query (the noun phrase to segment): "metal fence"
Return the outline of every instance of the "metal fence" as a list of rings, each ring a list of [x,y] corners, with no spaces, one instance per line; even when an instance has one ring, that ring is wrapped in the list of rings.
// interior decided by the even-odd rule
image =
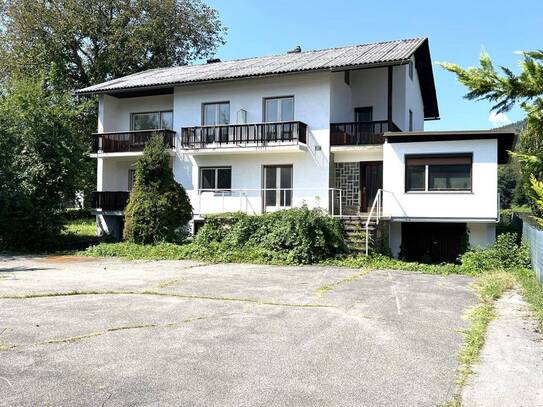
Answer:
[[[530,247],[531,251],[532,262],[532,266],[540,283],[543,283],[543,231],[535,226],[532,221],[531,221],[525,217],[523,223],[523,228],[522,235],[523,241],[527,243]]]

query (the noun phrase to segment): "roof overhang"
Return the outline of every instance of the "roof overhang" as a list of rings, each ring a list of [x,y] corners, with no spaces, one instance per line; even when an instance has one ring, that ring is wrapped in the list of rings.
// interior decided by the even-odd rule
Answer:
[[[447,141],[468,140],[497,139],[498,147],[498,164],[506,164],[509,160],[509,151],[513,150],[517,137],[516,133],[512,132],[494,131],[490,130],[486,131],[477,130],[473,131],[451,131],[419,132],[388,132],[383,135],[388,143],[401,143],[424,142]]]
[[[426,38],[414,53],[415,59],[415,65],[417,70],[424,107],[424,116],[425,120],[437,120],[440,118],[434,77],[433,72],[430,52],[428,39]]]
[[[309,73],[345,71],[395,66],[407,64],[414,55],[419,79],[424,108],[424,116],[426,120],[439,119],[439,113],[428,40],[427,38],[416,38],[418,39],[401,40],[324,50],[309,51],[301,54],[336,52],[335,56],[323,55],[323,64],[306,65],[314,63],[312,59],[300,61],[298,66],[292,66],[287,60],[283,65],[268,70],[258,67],[248,70],[229,68],[224,68],[224,73],[219,69],[222,63],[211,64],[212,72],[192,73],[177,78],[173,76],[164,81],[164,74],[168,68],[158,68],[137,73],[78,90],[74,93],[79,96],[104,94],[120,98],[168,94],[173,94],[174,87],[221,82],[274,77]],[[359,55],[355,55],[347,61],[343,58],[346,51],[342,54],[344,48],[356,52],[356,47],[370,47]],[[259,58],[251,58],[246,60],[230,61],[225,61],[224,64],[246,64],[249,69]],[[375,57],[373,61],[367,61],[365,55],[375,53],[379,47],[389,47],[383,50],[381,57]],[[149,74],[152,78],[156,69],[158,80],[149,80]],[[143,84],[136,83],[143,76]],[[394,44],[393,48],[389,48],[390,44]],[[296,54],[292,54],[292,58],[296,58]],[[285,58],[281,54],[278,58]],[[296,60],[291,63],[296,65]],[[205,64],[200,67],[205,68]],[[405,47],[409,48],[406,52]]]

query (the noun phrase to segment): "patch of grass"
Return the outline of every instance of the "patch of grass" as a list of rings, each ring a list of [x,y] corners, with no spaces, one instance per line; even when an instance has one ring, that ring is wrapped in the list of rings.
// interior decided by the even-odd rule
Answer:
[[[363,255],[332,259],[322,262],[322,264],[326,265],[355,268],[374,269],[380,269],[399,270],[419,272],[430,274],[444,275],[455,274],[466,274],[470,275],[476,273],[465,272],[460,265],[452,264],[428,264],[399,260],[386,256],[378,254],[374,254],[367,257]]]
[[[170,280],[165,280],[159,283],[157,287],[160,288],[166,288],[173,285],[177,284],[180,280],[178,279],[168,279]]]
[[[229,248],[222,244],[214,242],[204,246],[198,244],[193,242],[184,244],[162,243],[154,245],[143,245],[126,242],[118,243],[103,243],[90,247],[85,250],[78,253],[79,255],[101,257],[119,257],[131,260],[143,259],[144,260],[193,260],[202,261],[210,263],[243,263],[266,264],[275,264],[279,265],[294,264],[288,259],[286,254],[277,253],[272,253],[263,249],[246,248],[234,249]]]
[[[520,268],[512,270],[512,271],[520,285],[523,297],[531,307],[535,316],[539,323],[539,331],[543,333],[543,285],[539,283],[534,272],[532,270],[524,268]]]
[[[477,278],[473,285],[479,297],[479,304],[466,312],[466,317],[470,322],[470,326],[464,333],[464,344],[460,352],[459,357],[460,367],[459,365],[457,380],[457,392],[452,398],[444,407],[461,407],[461,391],[467,380],[472,373],[473,365],[479,361],[480,353],[485,342],[485,338],[489,323],[496,318],[494,306],[495,301],[501,297],[504,292],[514,287],[517,281],[515,277],[512,273],[505,271],[488,272],[482,275]]]
[[[73,234],[81,236],[89,236],[96,237],[96,220],[93,216],[89,218],[77,219],[72,220],[68,220],[65,224],[64,234]]]

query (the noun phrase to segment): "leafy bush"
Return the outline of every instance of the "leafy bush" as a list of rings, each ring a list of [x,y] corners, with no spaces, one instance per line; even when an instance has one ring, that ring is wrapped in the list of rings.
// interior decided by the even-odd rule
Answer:
[[[91,162],[87,155],[88,149],[85,128],[82,124],[86,122],[92,111],[91,104],[76,105],[71,94],[54,92],[41,80],[31,79],[9,83],[0,95],[0,248],[15,250],[49,250],[58,246],[63,223],[62,203],[73,197],[80,187]]]
[[[195,243],[203,247],[207,247],[213,243],[218,243],[229,250],[237,250],[242,249],[256,251],[261,258],[277,259],[288,263],[303,264],[313,263],[342,253],[346,250],[341,222],[327,215],[320,210],[304,207],[275,212],[262,215],[247,215],[239,213],[208,217],[195,239]]]
[[[526,245],[518,243],[518,235],[511,233],[505,233],[498,236],[496,242],[488,248],[481,250],[470,251],[461,256],[461,266],[464,271],[475,273],[500,269],[530,268],[530,255],[528,247]]]
[[[149,243],[181,241],[184,237],[184,229],[192,216],[192,208],[184,188],[174,180],[172,172],[169,166],[169,155],[161,137],[154,135],[146,147],[142,155],[138,160],[136,164],[135,184],[131,192],[125,214],[124,238],[131,242],[144,244]]]

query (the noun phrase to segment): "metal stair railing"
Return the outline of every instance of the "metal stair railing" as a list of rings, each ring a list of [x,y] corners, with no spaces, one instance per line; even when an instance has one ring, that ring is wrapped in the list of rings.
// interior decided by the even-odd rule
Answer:
[[[368,256],[369,254],[369,228],[371,221],[373,215],[375,215],[375,225],[378,225],[380,219],[382,215],[382,198],[383,190],[379,188],[374,199],[365,224],[365,255]]]

